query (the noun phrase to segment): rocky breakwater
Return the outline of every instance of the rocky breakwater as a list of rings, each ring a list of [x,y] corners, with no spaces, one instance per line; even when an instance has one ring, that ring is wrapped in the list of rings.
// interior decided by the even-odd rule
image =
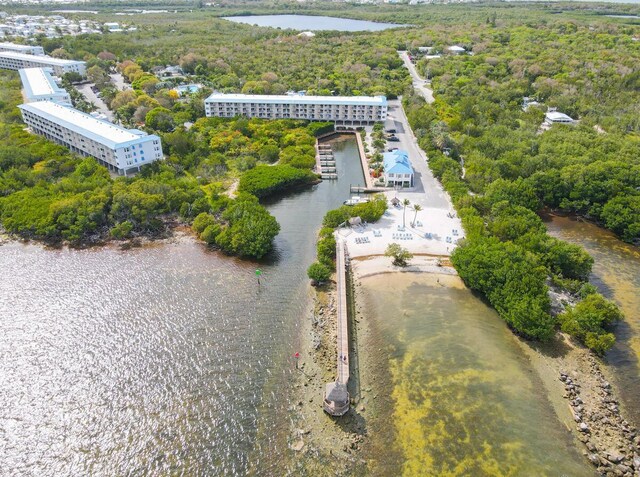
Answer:
[[[337,351],[336,346],[337,320],[336,289],[333,283],[314,289],[313,305],[303,323],[302,334],[301,351],[297,368],[293,399],[290,408],[290,425],[288,441],[292,453],[291,458],[285,465],[287,469],[286,475],[367,475],[367,462],[359,456],[366,442],[367,430],[363,416],[364,406],[360,406],[360,412],[353,408],[344,416],[337,418],[332,417],[325,413],[322,406],[322,392],[326,383],[335,379],[336,373]]]
[[[594,357],[587,356],[589,373],[582,373],[561,371],[559,377],[565,387],[564,399],[567,399],[573,413],[579,440],[585,444],[586,448],[584,454],[603,476],[612,477],[640,477],[640,434],[635,426],[626,421],[621,415],[619,405],[610,384],[606,379]]]

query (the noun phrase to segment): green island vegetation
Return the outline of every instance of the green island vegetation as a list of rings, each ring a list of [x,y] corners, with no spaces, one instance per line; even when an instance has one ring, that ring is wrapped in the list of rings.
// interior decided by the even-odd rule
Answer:
[[[513,330],[530,338],[549,339],[559,327],[601,355],[615,343],[607,327],[622,316],[615,305],[607,301],[587,282],[593,260],[583,249],[548,236],[539,214],[544,208],[582,216],[616,232],[625,240],[638,242],[640,230],[640,76],[637,69],[640,59],[640,49],[632,37],[639,29],[622,23],[599,22],[593,15],[568,19],[527,15],[521,20],[502,20],[502,9],[471,28],[428,28],[406,38],[410,49],[426,44],[441,52],[444,45],[458,44],[473,53],[418,60],[420,73],[431,79],[436,101],[429,105],[415,94],[404,95],[403,104],[420,144],[429,156],[431,169],[451,195],[466,232],[466,238],[452,256],[452,262],[467,285],[481,292]],[[579,302],[558,316],[552,316],[548,286],[570,292]],[[554,125],[547,131],[541,129],[546,107],[554,107],[580,121],[573,125]],[[534,99],[544,106],[523,108],[523,97]]]
[[[310,171],[300,169],[285,164],[272,166],[264,165],[259,165],[248,171],[241,177],[238,190],[252,194],[260,198],[285,190],[290,190],[291,188],[301,184],[305,185],[312,181],[317,180],[317,175]]]

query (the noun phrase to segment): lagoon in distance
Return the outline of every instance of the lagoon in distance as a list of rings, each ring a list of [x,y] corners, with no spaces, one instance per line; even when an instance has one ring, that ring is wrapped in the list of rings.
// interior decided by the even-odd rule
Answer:
[[[335,17],[307,15],[250,15],[248,16],[238,16],[222,17],[224,19],[238,23],[268,27],[287,29],[291,29],[301,31],[327,31],[332,30],[352,32],[359,31],[377,31],[406,26],[400,24],[376,22]]]

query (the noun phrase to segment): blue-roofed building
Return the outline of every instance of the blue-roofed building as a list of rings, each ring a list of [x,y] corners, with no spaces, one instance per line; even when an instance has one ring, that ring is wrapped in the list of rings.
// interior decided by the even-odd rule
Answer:
[[[136,129],[127,129],[99,119],[70,107],[50,101],[41,101],[19,105],[23,119],[32,132],[43,136],[49,140],[67,147],[74,153],[93,157],[110,170],[122,174],[135,170],[141,166],[163,158],[161,141],[159,137]]]
[[[406,151],[400,150],[394,150],[396,151],[388,152],[383,154],[383,162],[385,183],[387,187],[394,187],[411,188],[414,184],[414,171]]]

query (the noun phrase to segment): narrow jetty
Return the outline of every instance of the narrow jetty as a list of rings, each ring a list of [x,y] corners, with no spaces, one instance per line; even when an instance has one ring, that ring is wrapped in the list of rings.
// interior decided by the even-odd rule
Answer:
[[[347,388],[347,384],[349,380],[349,338],[348,331],[346,281],[347,254],[346,245],[340,240],[338,240],[336,246],[337,304],[337,377],[335,382],[327,383],[325,387],[323,403],[324,410],[331,415],[336,416],[341,416],[348,412],[350,405],[350,397]]]

